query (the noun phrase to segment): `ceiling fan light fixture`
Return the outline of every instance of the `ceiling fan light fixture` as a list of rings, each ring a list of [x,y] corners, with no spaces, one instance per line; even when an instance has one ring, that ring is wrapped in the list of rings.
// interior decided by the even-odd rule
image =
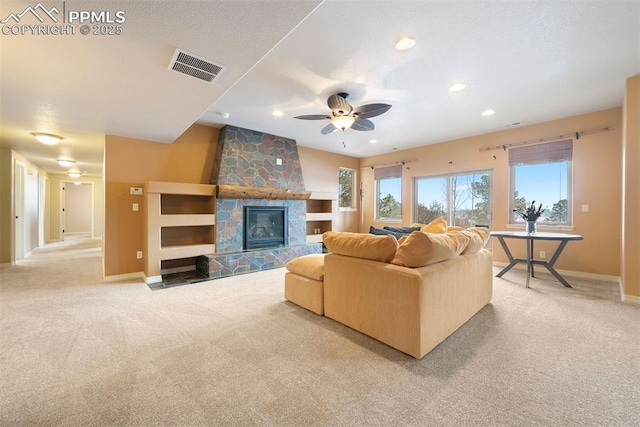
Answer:
[[[63,138],[63,137],[57,135],[45,133],[41,133],[35,132],[31,134],[40,142],[46,145],[54,145],[60,142]]]
[[[337,116],[332,118],[331,121],[334,126],[338,129],[343,131],[351,127],[352,125],[355,121],[355,117],[346,115],[348,116]]]
[[[404,36],[398,40],[395,45],[395,49],[402,51],[410,49],[415,46],[416,42],[416,40],[412,37],[408,36]]]
[[[76,162],[74,160],[66,159],[56,159],[57,163],[64,167],[69,167],[73,166]]]

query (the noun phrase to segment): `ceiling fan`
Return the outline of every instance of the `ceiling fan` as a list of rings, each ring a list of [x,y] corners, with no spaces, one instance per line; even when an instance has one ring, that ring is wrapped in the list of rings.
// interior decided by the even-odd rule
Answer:
[[[382,114],[388,111],[392,106],[388,104],[378,103],[363,105],[354,109],[347,100],[350,94],[345,93],[336,93],[328,98],[327,103],[331,111],[331,115],[322,114],[297,116],[293,118],[308,120],[322,120],[326,119],[331,120],[331,123],[324,127],[320,132],[325,135],[341,129],[343,131],[350,128],[359,131],[370,131],[374,129],[374,123],[368,119]]]

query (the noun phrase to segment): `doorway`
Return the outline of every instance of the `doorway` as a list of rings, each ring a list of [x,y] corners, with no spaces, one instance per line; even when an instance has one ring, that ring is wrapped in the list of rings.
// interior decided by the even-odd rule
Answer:
[[[63,241],[68,236],[84,234],[93,237],[94,235],[93,200],[93,183],[89,182],[75,182],[63,181],[61,184],[61,204],[62,208],[61,223],[61,237]]]

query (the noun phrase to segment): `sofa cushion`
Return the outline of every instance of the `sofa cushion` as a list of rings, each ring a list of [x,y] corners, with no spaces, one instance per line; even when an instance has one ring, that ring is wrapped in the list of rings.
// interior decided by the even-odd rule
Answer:
[[[415,223],[411,226],[420,226],[420,231],[424,232],[433,233],[439,233],[437,234],[445,233],[447,229],[447,224],[446,220],[444,216],[441,216],[426,224]]]
[[[409,267],[419,267],[444,261],[454,258],[462,252],[468,242],[468,238],[459,232],[457,235],[449,234],[437,234],[418,231],[420,232],[414,232],[402,240],[392,261],[393,264]]]
[[[295,258],[286,263],[287,270],[291,272],[307,278],[320,281],[324,281],[324,258],[325,254],[310,254]]]
[[[323,234],[323,242],[329,251],[337,254],[355,257],[389,263],[393,258],[399,243],[393,235],[376,235],[346,232],[338,232],[328,231]]]
[[[490,231],[488,228],[480,227],[472,227],[467,229],[466,229],[461,232],[469,238],[469,242],[467,246],[463,251],[462,254],[468,254],[475,253],[479,251],[484,247],[488,240],[490,236]]]

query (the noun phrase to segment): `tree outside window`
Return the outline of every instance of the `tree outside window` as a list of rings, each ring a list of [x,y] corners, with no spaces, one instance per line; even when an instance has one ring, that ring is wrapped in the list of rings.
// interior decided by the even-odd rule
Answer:
[[[402,218],[402,177],[402,165],[388,167],[376,168],[374,173],[375,177],[377,193],[376,200],[376,219],[383,220],[389,220],[400,221]]]
[[[346,169],[340,168],[339,173],[339,180],[338,182],[339,186],[338,201],[340,209],[355,209],[355,171],[351,169]]]

